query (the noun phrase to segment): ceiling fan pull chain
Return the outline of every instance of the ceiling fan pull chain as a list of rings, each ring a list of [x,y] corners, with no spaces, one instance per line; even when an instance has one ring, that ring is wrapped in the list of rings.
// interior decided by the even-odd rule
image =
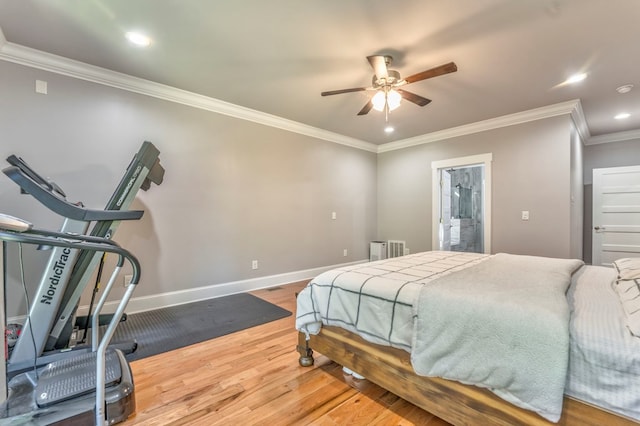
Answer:
[[[385,92],[385,119],[387,124],[389,121],[389,105],[388,103],[386,89]]]

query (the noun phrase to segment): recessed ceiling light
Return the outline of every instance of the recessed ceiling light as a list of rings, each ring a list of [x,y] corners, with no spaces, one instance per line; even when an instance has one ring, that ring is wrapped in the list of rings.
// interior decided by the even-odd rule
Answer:
[[[586,73],[579,73],[571,76],[564,82],[567,84],[572,84],[577,83],[586,79],[587,75]]]
[[[136,45],[145,47],[150,45],[151,43],[151,39],[147,36],[141,33],[135,32],[127,32],[125,35],[128,40]]]
[[[387,126],[387,128],[386,126],[384,130],[385,132],[385,133],[389,134],[393,132],[394,132],[394,128],[391,126]]]
[[[631,91],[634,86],[633,84],[629,84],[621,86],[617,88],[616,87],[616,91],[621,94],[627,93]]]
[[[620,120],[625,119],[630,117],[630,114],[628,113],[619,113],[621,114],[617,114],[614,118],[618,120]]]

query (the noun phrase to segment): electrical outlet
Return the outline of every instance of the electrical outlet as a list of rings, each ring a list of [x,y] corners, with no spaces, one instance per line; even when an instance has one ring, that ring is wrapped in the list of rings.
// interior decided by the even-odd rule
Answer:
[[[344,257],[348,256],[348,251],[349,250],[345,249],[343,251],[343,256],[346,256]]]
[[[45,96],[48,92],[47,85],[47,81],[40,80],[36,80],[35,83],[35,89],[36,93],[43,94],[45,94]]]
[[[253,260],[252,263],[252,269],[254,270],[258,269],[258,260]]]
[[[521,213],[521,217],[523,221],[528,221],[530,217],[530,215],[529,211],[522,211]]]
[[[131,283],[133,276],[134,275],[128,274],[124,276],[123,284],[125,288],[127,286]]]

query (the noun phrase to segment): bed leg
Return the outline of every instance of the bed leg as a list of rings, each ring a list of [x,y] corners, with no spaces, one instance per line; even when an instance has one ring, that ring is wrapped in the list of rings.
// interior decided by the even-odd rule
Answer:
[[[304,333],[299,333],[299,340],[296,350],[300,353],[299,362],[300,366],[305,367],[311,367],[314,363],[313,354],[313,350],[309,346]]]

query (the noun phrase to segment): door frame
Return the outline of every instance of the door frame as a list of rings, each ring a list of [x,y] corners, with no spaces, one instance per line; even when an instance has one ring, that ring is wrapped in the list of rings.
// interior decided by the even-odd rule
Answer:
[[[483,207],[483,219],[484,253],[491,254],[491,202],[492,174],[491,169],[492,157],[492,153],[481,154],[436,161],[432,161],[431,165],[432,171],[432,250],[436,250],[439,246],[440,204],[440,194],[439,169],[455,168],[484,165]]]
[[[452,211],[451,200],[451,175],[450,170],[452,169],[440,168],[437,175],[440,181],[439,186],[440,193],[438,199],[439,200],[438,217],[442,219],[438,221],[438,241],[437,250],[450,250],[451,246],[451,215]],[[445,206],[443,201],[447,199],[446,195],[445,186],[447,184],[449,185],[448,196],[449,205],[448,210]],[[449,212],[449,217],[442,217],[444,212]]]

